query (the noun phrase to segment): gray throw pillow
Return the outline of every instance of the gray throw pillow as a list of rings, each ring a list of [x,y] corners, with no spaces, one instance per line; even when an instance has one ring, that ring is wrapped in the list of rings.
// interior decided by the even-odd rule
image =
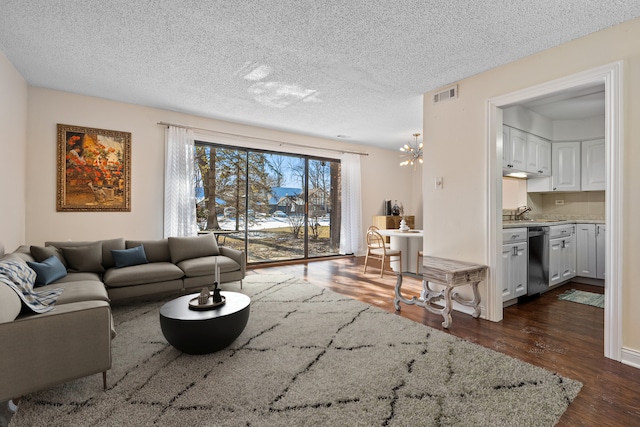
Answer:
[[[197,258],[207,256],[212,256],[219,255],[219,249],[216,242],[215,237],[211,232],[200,236],[182,237],[168,237],[172,263],[176,264],[183,260]]]
[[[125,250],[125,242],[124,238],[114,238],[116,239],[100,240],[100,242],[102,245],[102,264],[105,269],[107,269],[115,266],[115,262],[112,256],[112,250]]]
[[[48,246],[44,247],[40,246],[30,246],[30,252],[34,259],[38,262],[42,262],[54,255],[67,269],[68,266],[60,249],[56,247],[52,246]]]
[[[103,273],[104,269],[102,265],[102,244],[99,242],[93,244],[84,246],[66,247],[61,248],[68,265],[68,268],[80,272],[86,272]]]
[[[171,262],[171,256],[169,248],[168,239],[149,240],[126,240],[126,248],[133,248],[139,246],[144,246],[145,255],[150,263],[159,262]]]

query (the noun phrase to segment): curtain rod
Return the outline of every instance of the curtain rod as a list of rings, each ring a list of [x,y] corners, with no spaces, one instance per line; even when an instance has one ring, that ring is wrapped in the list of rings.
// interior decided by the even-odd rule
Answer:
[[[277,144],[279,146],[292,146],[304,148],[308,148],[333,152],[355,154],[364,156],[368,156],[370,154],[361,152],[347,150],[326,148],[322,147],[314,147],[306,145],[261,138],[223,132],[213,130],[209,129],[185,125],[166,122],[161,121],[156,124],[158,125],[179,127],[187,129],[203,131],[216,135],[226,136],[264,142],[273,143]]]

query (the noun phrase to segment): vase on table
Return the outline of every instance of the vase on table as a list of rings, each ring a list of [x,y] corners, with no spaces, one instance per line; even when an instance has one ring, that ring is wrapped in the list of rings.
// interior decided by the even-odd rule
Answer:
[[[404,218],[404,216],[400,222],[399,230],[405,232],[410,230],[410,227],[407,225],[405,220]]]

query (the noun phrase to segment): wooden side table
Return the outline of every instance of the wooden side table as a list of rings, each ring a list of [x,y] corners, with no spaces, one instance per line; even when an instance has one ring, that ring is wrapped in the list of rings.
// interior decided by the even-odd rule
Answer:
[[[444,319],[442,326],[447,329],[452,323],[451,313],[452,305],[452,299],[463,305],[474,308],[473,317],[476,318],[480,316],[478,285],[485,278],[487,266],[467,262],[428,256],[424,256],[423,261],[423,273],[422,290],[420,298],[412,297],[408,299],[401,296],[402,274],[398,274],[395,289],[394,307],[400,311],[400,302],[410,305],[418,305],[433,313],[442,315]],[[473,296],[471,300],[464,299],[457,293],[451,293],[455,287],[469,284],[472,288]],[[444,286],[443,290],[439,291],[431,290],[429,282]],[[432,303],[445,299],[436,306]]]

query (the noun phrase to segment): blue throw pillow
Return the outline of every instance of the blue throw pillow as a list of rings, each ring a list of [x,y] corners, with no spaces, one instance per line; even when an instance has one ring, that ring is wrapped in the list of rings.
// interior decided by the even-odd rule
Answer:
[[[111,251],[116,267],[119,268],[149,263],[145,253],[143,244],[136,247],[128,249],[122,250],[111,250]]]
[[[67,271],[65,267],[62,263],[56,256],[53,255],[42,262],[33,262],[27,261],[28,266],[35,271],[37,276],[34,286],[42,286],[47,285],[67,275]]]

